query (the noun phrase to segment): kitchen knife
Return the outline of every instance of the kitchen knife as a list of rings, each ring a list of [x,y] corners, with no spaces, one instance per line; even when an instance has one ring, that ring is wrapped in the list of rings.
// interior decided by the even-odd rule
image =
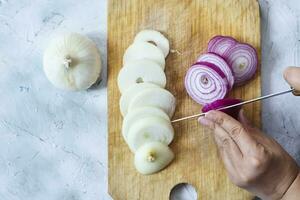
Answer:
[[[290,89],[285,91],[284,91],[267,95],[255,98],[250,100],[244,101],[240,103],[224,107],[217,109],[219,111],[229,109],[235,107],[244,105],[263,100],[278,96],[290,93],[292,93],[296,96],[300,96],[300,91],[297,91],[293,88]],[[189,116],[181,118],[171,121],[173,123],[179,122],[185,120],[191,119],[203,116],[205,116],[206,113],[200,113],[198,114]]]

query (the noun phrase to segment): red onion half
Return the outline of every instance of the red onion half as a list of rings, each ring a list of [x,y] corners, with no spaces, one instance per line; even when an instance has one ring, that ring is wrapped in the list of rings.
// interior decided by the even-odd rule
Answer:
[[[202,108],[202,112],[205,113],[211,110],[217,110],[224,107],[240,103],[243,101],[239,99],[219,99],[221,100],[217,100],[211,103],[206,105]],[[236,119],[238,118],[238,115],[241,108],[241,106],[236,106],[238,107],[235,107],[223,110],[219,110],[231,116]]]
[[[211,63],[219,67],[223,72],[226,76],[231,90],[234,84],[234,78],[232,70],[225,60],[221,57],[218,55],[214,53],[205,53],[207,54],[202,54],[197,60],[197,62],[206,62]]]
[[[202,105],[212,102],[218,99],[223,99],[227,94],[229,85],[226,77],[224,73],[216,66],[210,63],[202,62],[193,65],[187,72],[185,79],[185,87],[189,95],[193,100]]]
[[[238,43],[234,38],[227,36],[215,36],[209,41],[208,46],[208,50],[206,51],[210,52],[215,53],[221,56],[223,56],[226,51],[234,46]]]
[[[227,62],[231,67],[233,71],[235,82],[237,85],[241,85],[252,78],[254,75],[256,71],[258,62],[258,58],[256,50],[251,45],[247,44],[236,44],[235,46],[227,50],[224,56],[224,57]]]

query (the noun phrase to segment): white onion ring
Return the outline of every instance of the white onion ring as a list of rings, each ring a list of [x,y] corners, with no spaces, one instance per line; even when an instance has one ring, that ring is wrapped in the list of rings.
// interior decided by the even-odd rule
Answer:
[[[169,40],[161,33],[157,31],[153,30],[141,30],[135,37],[134,42],[151,42],[155,43],[156,46],[160,49],[161,49],[164,55],[166,58],[169,53],[170,48],[169,44]]]
[[[165,58],[163,52],[156,46],[148,42],[135,42],[129,46],[126,50],[123,57],[123,65],[126,65],[127,63],[132,61],[143,60],[145,59],[153,61],[160,65],[163,70],[165,69]]]

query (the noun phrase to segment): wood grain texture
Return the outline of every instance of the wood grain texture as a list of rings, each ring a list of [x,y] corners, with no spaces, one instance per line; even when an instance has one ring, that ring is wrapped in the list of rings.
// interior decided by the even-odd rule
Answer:
[[[176,136],[171,146],[177,157],[169,167],[159,173],[149,176],[144,176],[137,173],[133,164],[133,156],[123,139],[121,133],[122,118],[119,109],[119,102],[120,94],[118,90],[116,78],[122,65],[122,57],[126,48],[131,44],[136,33],[146,28],[159,30],[167,36],[171,44],[171,48],[181,53],[171,53],[167,58],[166,67],[167,81],[168,79],[167,89],[171,91],[177,99],[177,107],[174,119],[197,113],[202,109],[186,95],[183,82],[186,71],[195,60],[199,54],[204,52],[210,38],[217,34],[230,35],[243,42],[247,42],[255,46],[260,56],[260,28],[259,5],[255,0],[155,0],[110,0],[108,10],[108,88],[109,120],[109,192],[115,200],[162,200],[169,199],[170,190],[177,184],[184,182],[194,185],[198,193],[198,199],[211,200],[228,199],[233,200],[252,199],[251,195],[233,185],[228,179],[222,163],[219,158],[215,144],[210,131],[200,126],[196,120],[185,121],[174,125]],[[260,69],[254,79],[245,86],[234,89],[229,95],[244,99],[249,99],[260,95]],[[260,103],[245,106],[248,117],[252,119],[256,125],[260,126]]]

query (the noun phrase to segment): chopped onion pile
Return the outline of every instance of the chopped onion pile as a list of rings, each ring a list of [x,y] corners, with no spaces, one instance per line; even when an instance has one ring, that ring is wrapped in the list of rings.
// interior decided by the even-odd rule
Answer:
[[[196,62],[187,72],[185,79],[185,85],[187,92],[191,98],[199,104],[208,106],[212,103],[215,103],[217,100],[224,99],[228,93],[232,89],[234,85],[242,85],[252,78],[255,74],[258,63],[258,58],[256,50],[250,44],[240,43],[234,38],[227,36],[215,36],[208,43],[207,53],[199,56]],[[226,99],[224,103],[228,103]],[[230,98],[229,103],[231,102]]]
[[[213,102],[209,104],[207,104],[202,108],[202,112],[205,113],[211,110],[218,110],[218,109],[232,105],[234,105],[242,102],[242,100],[238,99],[231,99],[227,98],[229,99],[220,99]],[[236,119],[238,118],[238,115],[241,108],[241,106],[231,108],[222,110],[221,111],[231,116]]]

